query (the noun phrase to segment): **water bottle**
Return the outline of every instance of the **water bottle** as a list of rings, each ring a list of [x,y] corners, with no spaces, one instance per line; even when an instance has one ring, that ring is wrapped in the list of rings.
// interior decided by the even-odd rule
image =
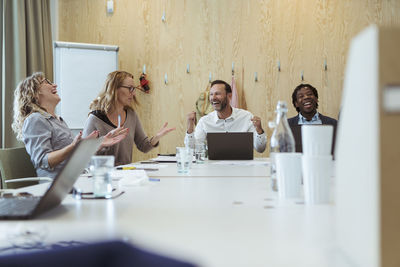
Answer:
[[[277,184],[276,172],[275,161],[274,157],[275,153],[290,152],[295,152],[295,143],[293,135],[288,123],[287,118],[287,105],[285,101],[278,101],[275,113],[276,113],[276,118],[274,126],[274,130],[270,141],[270,145],[271,177],[271,185],[273,191],[278,191]]]

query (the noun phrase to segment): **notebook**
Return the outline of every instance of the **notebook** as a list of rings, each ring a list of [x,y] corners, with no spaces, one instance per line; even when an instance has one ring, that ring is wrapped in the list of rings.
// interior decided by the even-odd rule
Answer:
[[[12,220],[19,219],[29,219],[52,209],[59,205],[69,192],[70,192],[79,176],[90,161],[91,157],[97,150],[101,143],[101,138],[96,139],[82,139],[75,147],[68,158],[65,165],[54,179],[52,183],[46,192],[42,197],[14,197],[0,198],[0,219],[8,219]]]
[[[227,132],[225,133],[207,133],[208,156],[210,160],[253,160],[253,132]]]

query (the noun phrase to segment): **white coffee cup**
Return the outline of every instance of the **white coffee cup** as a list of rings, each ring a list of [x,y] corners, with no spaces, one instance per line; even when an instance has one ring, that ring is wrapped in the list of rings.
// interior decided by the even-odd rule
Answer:
[[[331,179],[333,166],[332,155],[324,156],[313,156],[303,155],[302,158],[303,182],[304,182],[304,196],[306,204],[327,204],[331,202]]]
[[[278,187],[278,194],[281,199],[301,198],[302,194],[302,187],[301,180],[302,176],[301,153],[276,153],[275,156],[276,172]]]
[[[302,135],[302,150],[304,155],[316,156],[323,155],[331,155],[332,146],[333,126],[331,125],[304,125],[301,127]]]

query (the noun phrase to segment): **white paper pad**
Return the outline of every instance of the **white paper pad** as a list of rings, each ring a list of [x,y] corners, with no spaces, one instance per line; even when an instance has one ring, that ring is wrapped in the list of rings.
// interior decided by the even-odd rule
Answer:
[[[235,160],[230,161],[226,160],[228,161],[220,161],[214,162],[211,164],[222,165],[235,165],[244,166],[259,165],[263,165],[268,166],[269,164],[269,162],[265,161],[249,161],[243,160],[245,161]]]
[[[176,162],[176,156],[159,156],[157,157],[152,159],[153,161],[162,162]]]
[[[114,179],[118,179],[121,186],[138,186],[145,185],[149,183],[149,178],[144,170],[116,170],[111,173],[112,178]]]

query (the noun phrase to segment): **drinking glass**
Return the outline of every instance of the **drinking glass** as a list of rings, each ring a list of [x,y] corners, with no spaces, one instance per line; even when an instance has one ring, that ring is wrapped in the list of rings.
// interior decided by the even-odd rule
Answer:
[[[112,178],[110,173],[113,169],[114,165],[114,156],[110,155],[105,156],[94,156],[91,158],[90,169],[93,175],[93,191],[94,197],[98,197],[111,198],[112,196]]]

